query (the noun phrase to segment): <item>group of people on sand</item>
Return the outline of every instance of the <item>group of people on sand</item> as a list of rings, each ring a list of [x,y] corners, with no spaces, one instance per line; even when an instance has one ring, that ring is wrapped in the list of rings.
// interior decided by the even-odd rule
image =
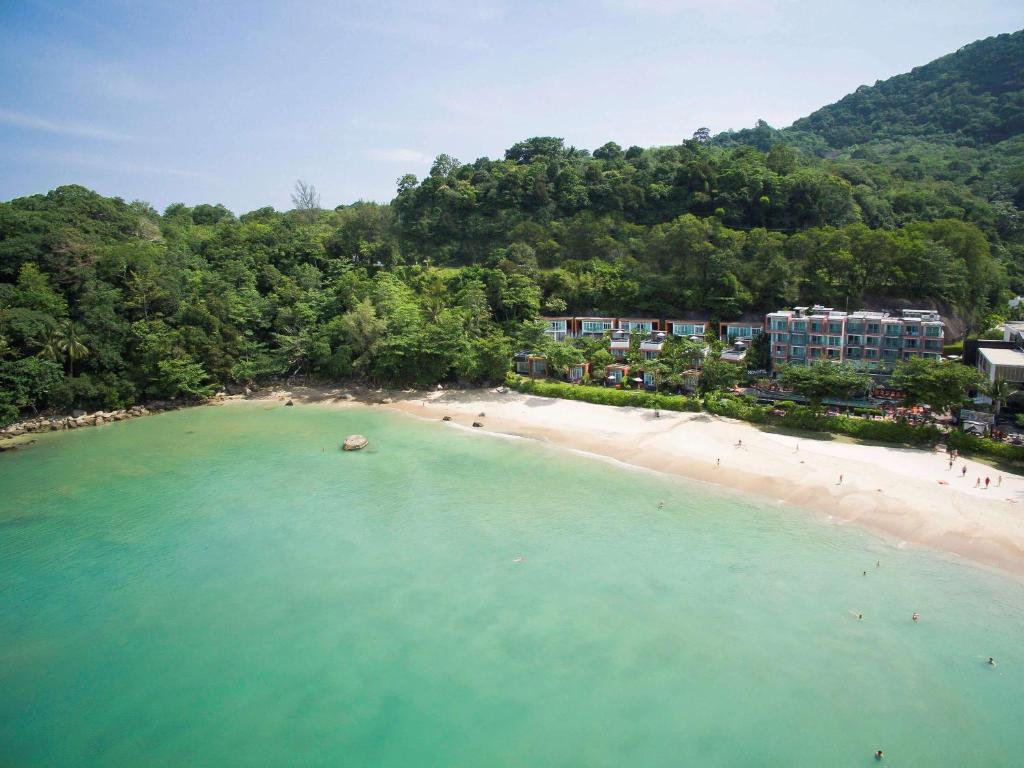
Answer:
[[[980,475],[976,479],[975,488],[980,488],[984,487],[985,490],[989,489],[991,482],[991,477],[985,476],[983,481]],[[947,471],[951,471],[958,457],[958,450],[952,449],[949,454]],[[968,468],[966,462],[961,468],[961,477],[963,480],[966,476]],[[1002,474],[997,475],[996,487],[1001,487],[1002,483]]]

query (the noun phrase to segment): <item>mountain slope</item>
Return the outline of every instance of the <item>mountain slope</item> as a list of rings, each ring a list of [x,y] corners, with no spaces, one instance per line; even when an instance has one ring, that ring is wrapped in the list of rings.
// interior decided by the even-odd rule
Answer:
[[[831,149],[839,149],[880,139],[950,136],[959,143],[972,144],[995,143],[1024,132],[1024,34],[1024,30],[978,41],[911,71],[858,89],[834,104],[824,107],[797,121],[785,133],[810,133],[821,137]]]

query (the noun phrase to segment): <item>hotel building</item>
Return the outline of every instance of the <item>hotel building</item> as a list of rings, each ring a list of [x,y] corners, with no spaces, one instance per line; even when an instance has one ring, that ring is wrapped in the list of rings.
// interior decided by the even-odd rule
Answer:
[[[884,312],[862,311],[849,313],[818,305],[774,312],[767,315],[765,325],[770,336],[772,367],[787,363],[804,364],[822,360],[862,362],[869,368],[883,371],[890,370],[896,363],[918,357],[941,360],[944,343],[944,325],[937,312],[930,310],[903,310],[898,316]]]

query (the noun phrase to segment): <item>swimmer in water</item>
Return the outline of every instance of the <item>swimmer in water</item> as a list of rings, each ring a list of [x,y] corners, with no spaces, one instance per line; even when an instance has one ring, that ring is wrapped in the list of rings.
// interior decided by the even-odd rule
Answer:
[[[881,761],[882,760],[884,756],[883,751],[879,749],[878,751],[877,749],[874,756],[877,761]]]
[[[995,667],[996,663],[993,657],[989,656],[987,660],[987,665]]]
[[[525,558],[524,556],[520,554],[515,557],[513,561],[515,563],[519,563],[524,562]]]
[[[863,618],[863,614],[859,612],[857,616],[858,620],[862,620]]]
[[[912,619],[915,623],[919,621],[920,617],[920,614],[916,612],[915,611],[912,615]]]
[[[662,509],[666,506],[665,505],[664,501],[660,501],[658,505],[659,510],[660,509]]]

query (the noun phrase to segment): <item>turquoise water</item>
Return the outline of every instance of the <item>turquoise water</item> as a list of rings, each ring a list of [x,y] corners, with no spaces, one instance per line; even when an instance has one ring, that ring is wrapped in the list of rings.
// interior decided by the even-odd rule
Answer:
[[[0,765],[9,766],[868,766],[877,747],[897,766],[1013,766],[1024,762],[1024,586],[931,553],[898,549],[859,531],[823,524],[814,515],[520,441],[506,440],[378,411],[250,405],[196,409],[42,438],[30,451],[0,455]],[[341,438],[355,431],[371,437],[371,448],[353,455],[336,450]]]

